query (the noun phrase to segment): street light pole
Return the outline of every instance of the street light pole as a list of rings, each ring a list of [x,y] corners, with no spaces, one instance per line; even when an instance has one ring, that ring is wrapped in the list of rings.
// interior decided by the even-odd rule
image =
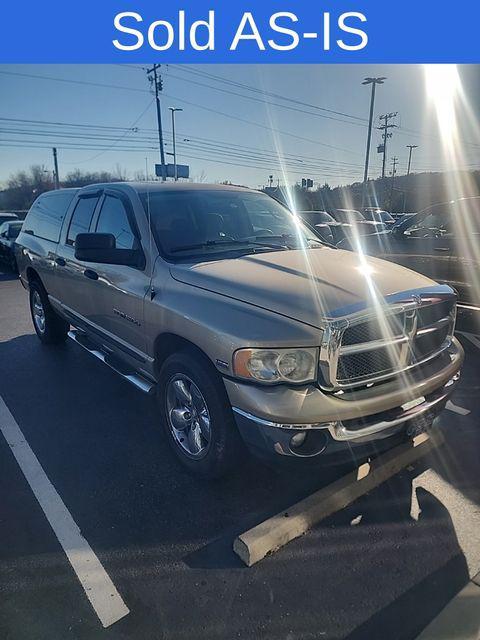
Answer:
[[[372,85],[371,94],[369,118],[365,163],[364,171],[362,201],[362,207],[364,206],[366,197],[366,190],[368,178],[369,158],[370,154],[371,138],[373,124],[374,108],[376,89],[376,84],[383,84],[387,77],[368,77],[363,80],[363,85]]]
[[[409,150],[409,156],[408,163],[407,176],[410,175],[411,165],[412,157],[412,153],[413,149],[418,148],[418,145],[406,145],[406,146]]]
[[[174,167],[174,181],[178,181],[177,163],[176,156],[176,145],[175,122],[175,113],[184,110],[181,108],[176,108],[170,107],[172,122],[173,149]]]

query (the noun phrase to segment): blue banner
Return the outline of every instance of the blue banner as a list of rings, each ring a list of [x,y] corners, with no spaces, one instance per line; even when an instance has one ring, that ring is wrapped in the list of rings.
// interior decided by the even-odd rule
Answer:
[[[128,62],[223,63],[480,63],[479,31],[480,25],[480,2],[466,1],[449,4],[428,0],[405,0],[400,3],[385,3],[378,0],[326,0],[322,2],[307,0],[261,0],[245,2],[191,0],[163,2],[136,0],[84,0],[80,3],[61,0],[23,3],[10,0],[3,5],[1,15],[0,63],[94,63]]]

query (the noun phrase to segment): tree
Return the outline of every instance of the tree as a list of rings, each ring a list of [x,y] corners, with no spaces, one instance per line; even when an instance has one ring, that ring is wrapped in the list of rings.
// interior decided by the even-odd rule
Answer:
[[[20,210],[25,210],[29,208],[38,195],[53,188],[52,174],[42,166],[38,165],[32,165],[28,171],[20,171],[10,176],[7,182],[6,188],[2,194],[2,207],[5,209]]]

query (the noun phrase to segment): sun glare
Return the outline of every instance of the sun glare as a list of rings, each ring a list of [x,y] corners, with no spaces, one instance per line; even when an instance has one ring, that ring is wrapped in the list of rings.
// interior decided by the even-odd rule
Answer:
[[[457,132],[457,115],[456,113],[457,103],[461,93],[461,82],[457,65],[425,65],[425,71],[426,89],[428,98],[435,111],[440,134],[444,141],[451,144],[453,142]]]

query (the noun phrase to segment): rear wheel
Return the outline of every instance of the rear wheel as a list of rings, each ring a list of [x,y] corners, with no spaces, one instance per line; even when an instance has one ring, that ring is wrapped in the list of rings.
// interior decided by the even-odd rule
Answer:
[[[206,477],[218,477],[225,474],[232,469],[243,449],[243,444],[238,433],[224,387],[219,375],[210,363],[200,355],[192,355],[187,352],[179,352],[167,358],[161,369],[159,380],[159,405],[162,415],[162,423],[171,447],[182,464],[194,473]]]
[[[45,344],[57,344],[65,341],[69,328],[69,324],[56,314],[49,301],[46,293],[42,285],[37,281],[30,282],[30,307],[34,328],[40,340]]]

